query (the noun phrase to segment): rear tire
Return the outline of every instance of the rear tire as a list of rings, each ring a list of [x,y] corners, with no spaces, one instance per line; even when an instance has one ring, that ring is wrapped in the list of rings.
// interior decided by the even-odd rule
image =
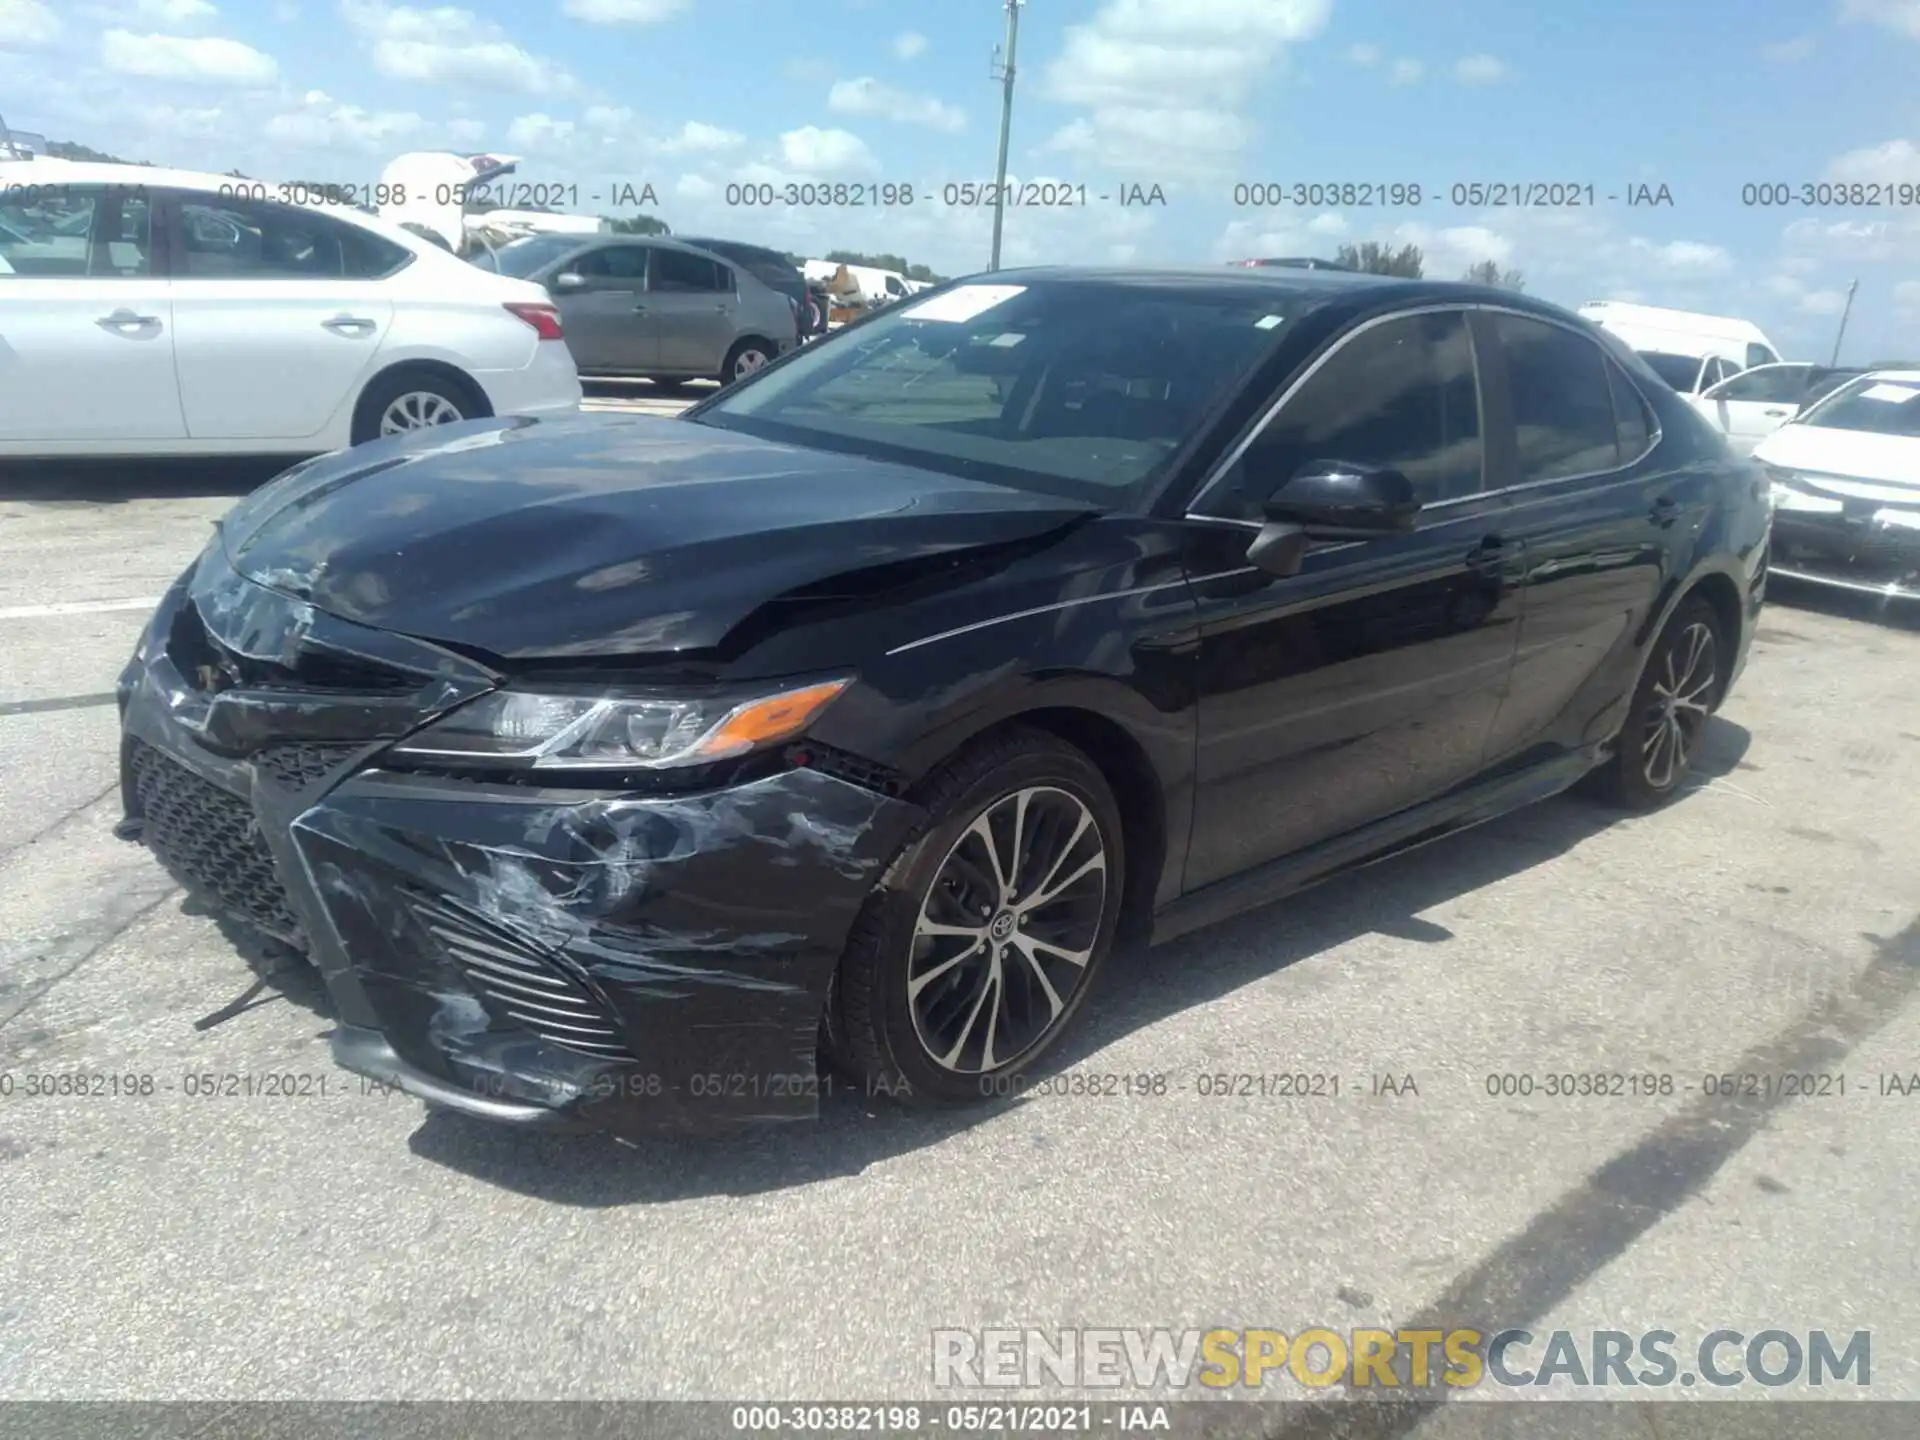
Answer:
[[[870,1093],[886,1093],[916,1107],[953,1107],[1018,1092],[1016,1081],[1069,1029],[1112,943],[1121,904],[1125,862],[1120,814],[1105,778],[1086,754],[1043,731],[1019,728],[962,751],[931,777],[918,797],[932,816],[926,828],[904,846],[862,909],[836,974],[826,1032],[835,1065],[864,1080]]]
[[[490,413],[468,388],[442,375],[403,370],[377,377],[364,391],[355,410],[350,442],[356,445],[395,434],[483,417]]]
[[[1725,690],[1725,643],[1717,613],[1704,599],[1695,596],[1682,602],[1650,651],[1617,742],[1616,755],[1589,777],[1589,789],[1601,798],[1629,809],[1643,811],[1663,805],[1680,791],[1691,772],[1707,722],[1718,707]]]
[[[756,339],[748,339],[737,342],[727,356],[721,374],[716,377],[723,387],[747,378],[772,362],[775,356],[772,344]]]

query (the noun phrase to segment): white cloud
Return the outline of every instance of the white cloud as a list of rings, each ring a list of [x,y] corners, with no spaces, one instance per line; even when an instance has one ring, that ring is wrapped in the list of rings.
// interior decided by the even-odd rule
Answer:
[[[577,135],[577,122],[558,118],[542,113],[533,113],[517,117],[508,125],[507,144],[510,152],[523,152],[533,155],[549,154],[569,148]]]
[[[298,19],[300,11],[296,0],[276,0],[273,9],[274,18],[281,23],[291,23]]]
[[[688,173],[681,176],[675,184],[675,193],[677,197],[697,203],[709,200],[721,189],[715,182],[701,175]]]
[[[1055,137],[1055,148],[1080,154],[1089,161],[1161,179],[1180,174],[1219,176],[1254,133],[1239,111],[1285,48],[1319,33],[1328,19],[1332,0],[1105,0],[1091,21],[1068,27],[1063,49],[1042,71],[1044,97],[1089,112]],[[1157,129],[1143,129],[1142,116],[1151,116]]]
[[[1824,290],[1807,293],[1800,298],[1798,308],[1802,313],[1819,316],[1840,315],[1845,308],[1846,298],[1844,291]]]
[[[745,141],[743,134],[696,121],[687,121],[677,134],[662,142],[660,148],[669,153],[716,153],[736,148]]]
[[[1699,242],[1681,240],[1660,244],[1635,236],[1628,244],[1648,263],[1674,274],[1687,275],[1709,275],[1725,273],[1733,269],[1733,258],[1723,247]]]
[[[61,33],[61,25],[53,10],[38,0],[0,0],[0,49],[32,49],[51,44]]]
[[[1394,61],[1389,73],[1390,83],[1399,86],[1411,85],[1418,82],[1424,73],[1424,66],[1421,61],[1409,58],[1402,58]]]
[[[465,150],[478,148],[484,140],[487,132],[485,123],[475,118],[463,117],[448,121],[444,127],[449,141],[455,147]]]
[[[917,32],[907,31],[896,36],[891,45],[896,57],[903,60],[913,59],[925,53],[929,45],[927,37]]]
[[[206,0],[137,0],[135,10],[140,18],[149,22],[167,25],[188,25],[210,20],[218,13],[215,5]]]
[[[1830,163],[1825,173],[1828,180],[1845,182],[1877,182],[1885,184],[1920,183],[1920,149],[1911,140],[1895,139],[1878,146],[1849,151]]]
[[[389,154],[405,141],[426,129],[426,120],[415,112],[370,112],[358,106],[340,103],[324,92],[316,90],[304,95],[299,109],[273,116],[263,129],[268,140],[294,147],[316,149],[350,149],[377,155]]]
[[[844,130],[809,126],[783,133],[780,138],[780,157],[787,167],[798,173],[836,179],[877,171],[877,161],[863,140]]]
[[[1851,20],[1862,20],[1895,30],[1920,40],[1920,0],[1844,0],[1843,16]]]
[[[689,0],[564,0],[562,10],[570,17],[590,24],[607,25],[660,23],[684,11]]]
[[[1378,64],[1382,57],[1379,48],[1371,44],[1363,43],[1354,45],[1347,51],[1347,58],[1354,64],[1364,67],[1371,67]]]
[[[828,95],[828,109],[837,114],[875,116],[899,123],[920,125],[954,134],[965,128],[965,117],[962,111],[931,96],[890,88],[871,76],[836,82]]]
[[[1901,281],[1893,287],[1892,296],[1896,308],[1910,316],[1920,316],[1920,280]]]
[[[464,9],[445,5],[431,10],[386,5],[383,0],[341,0],[341,14],[370,50],[375,70],[387,78],[428,84],[497,89],[532,95],[569,92],[577,86],[573,78],[554,62],[532,54],[508,38],[501,27]]]
[[[1773,63],[1794,63],[1810,57],[1817,47],[1816,35],[1808,33],[1783,41],[1763,46],[1761,52],[1763,58]]]
[[[833,71],[832,66],[824,59],[808,56],[798,56],[783,62],[782,69],[783,76],[790,81],[802,84],[822,83],[831,78]]]
[[[1458,61],[1454,67],[1454,77],[1460,84],[1474,86],[1492,84],[1506,77],[1509,72],[1503,61],[1490,54],[1482,53],[1466,57]]]
[[[101,36],[100,58],[104,68],[117,73],[160,79],[257,86],[270,85],[278,76],[278,65],[274,58],[238,41],[216,37],[188,38],[158,34],[141,35],[122,29],[110,29]]]

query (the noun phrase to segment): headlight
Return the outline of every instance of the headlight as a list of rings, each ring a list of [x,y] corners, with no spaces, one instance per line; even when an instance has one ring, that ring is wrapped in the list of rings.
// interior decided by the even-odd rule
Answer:
[[[1840,500],[1814,493],[1804,487],[1796,472],[1770,465],[1765,467],[1770,483],[1770,500],[1774,509],[1807,513],[1842,514],[1845,506]]]
[[[702,765],[739,756],[799,735],[849,686],[850,679],[838,679],[744,699],[739,697],[567,695],[510,690],[489,692],[393,747],[397,757],[546,770],[666,769]]]

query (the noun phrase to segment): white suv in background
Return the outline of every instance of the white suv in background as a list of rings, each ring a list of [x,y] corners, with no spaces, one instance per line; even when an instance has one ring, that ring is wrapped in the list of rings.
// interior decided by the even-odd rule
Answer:
[[[582,391],[554,304],[537,285],[483,272],[422,238],[347,204],[308,198],[303,187],[143,167],[42,160],[0,162],[0,456],[316,454],[410,428],[495,415],[556,416],[577,412]]]

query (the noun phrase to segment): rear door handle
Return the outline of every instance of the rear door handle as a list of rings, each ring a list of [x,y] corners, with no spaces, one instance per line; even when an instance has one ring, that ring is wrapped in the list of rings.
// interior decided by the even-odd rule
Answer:
[[[643,304],[635,304],[632,308],[632,313],[639,314],[643,314],[647,312],[647,307]]]
[[[1671,498],[1662,496],[1654,502],[1649,513],[1650,520],[1656,525],[1662,528],[1670,527],[1680,515],[1680,504]]]
[[[343,335],[359,335],[364,334],[376,328],[374,320],[348,315],[339,315],[322,322],[322,327]]]
[[[138,314],[122,306],[96,322],[101,326],[111,330],[119,330],[157,326],[161,322],[157,316]]]

